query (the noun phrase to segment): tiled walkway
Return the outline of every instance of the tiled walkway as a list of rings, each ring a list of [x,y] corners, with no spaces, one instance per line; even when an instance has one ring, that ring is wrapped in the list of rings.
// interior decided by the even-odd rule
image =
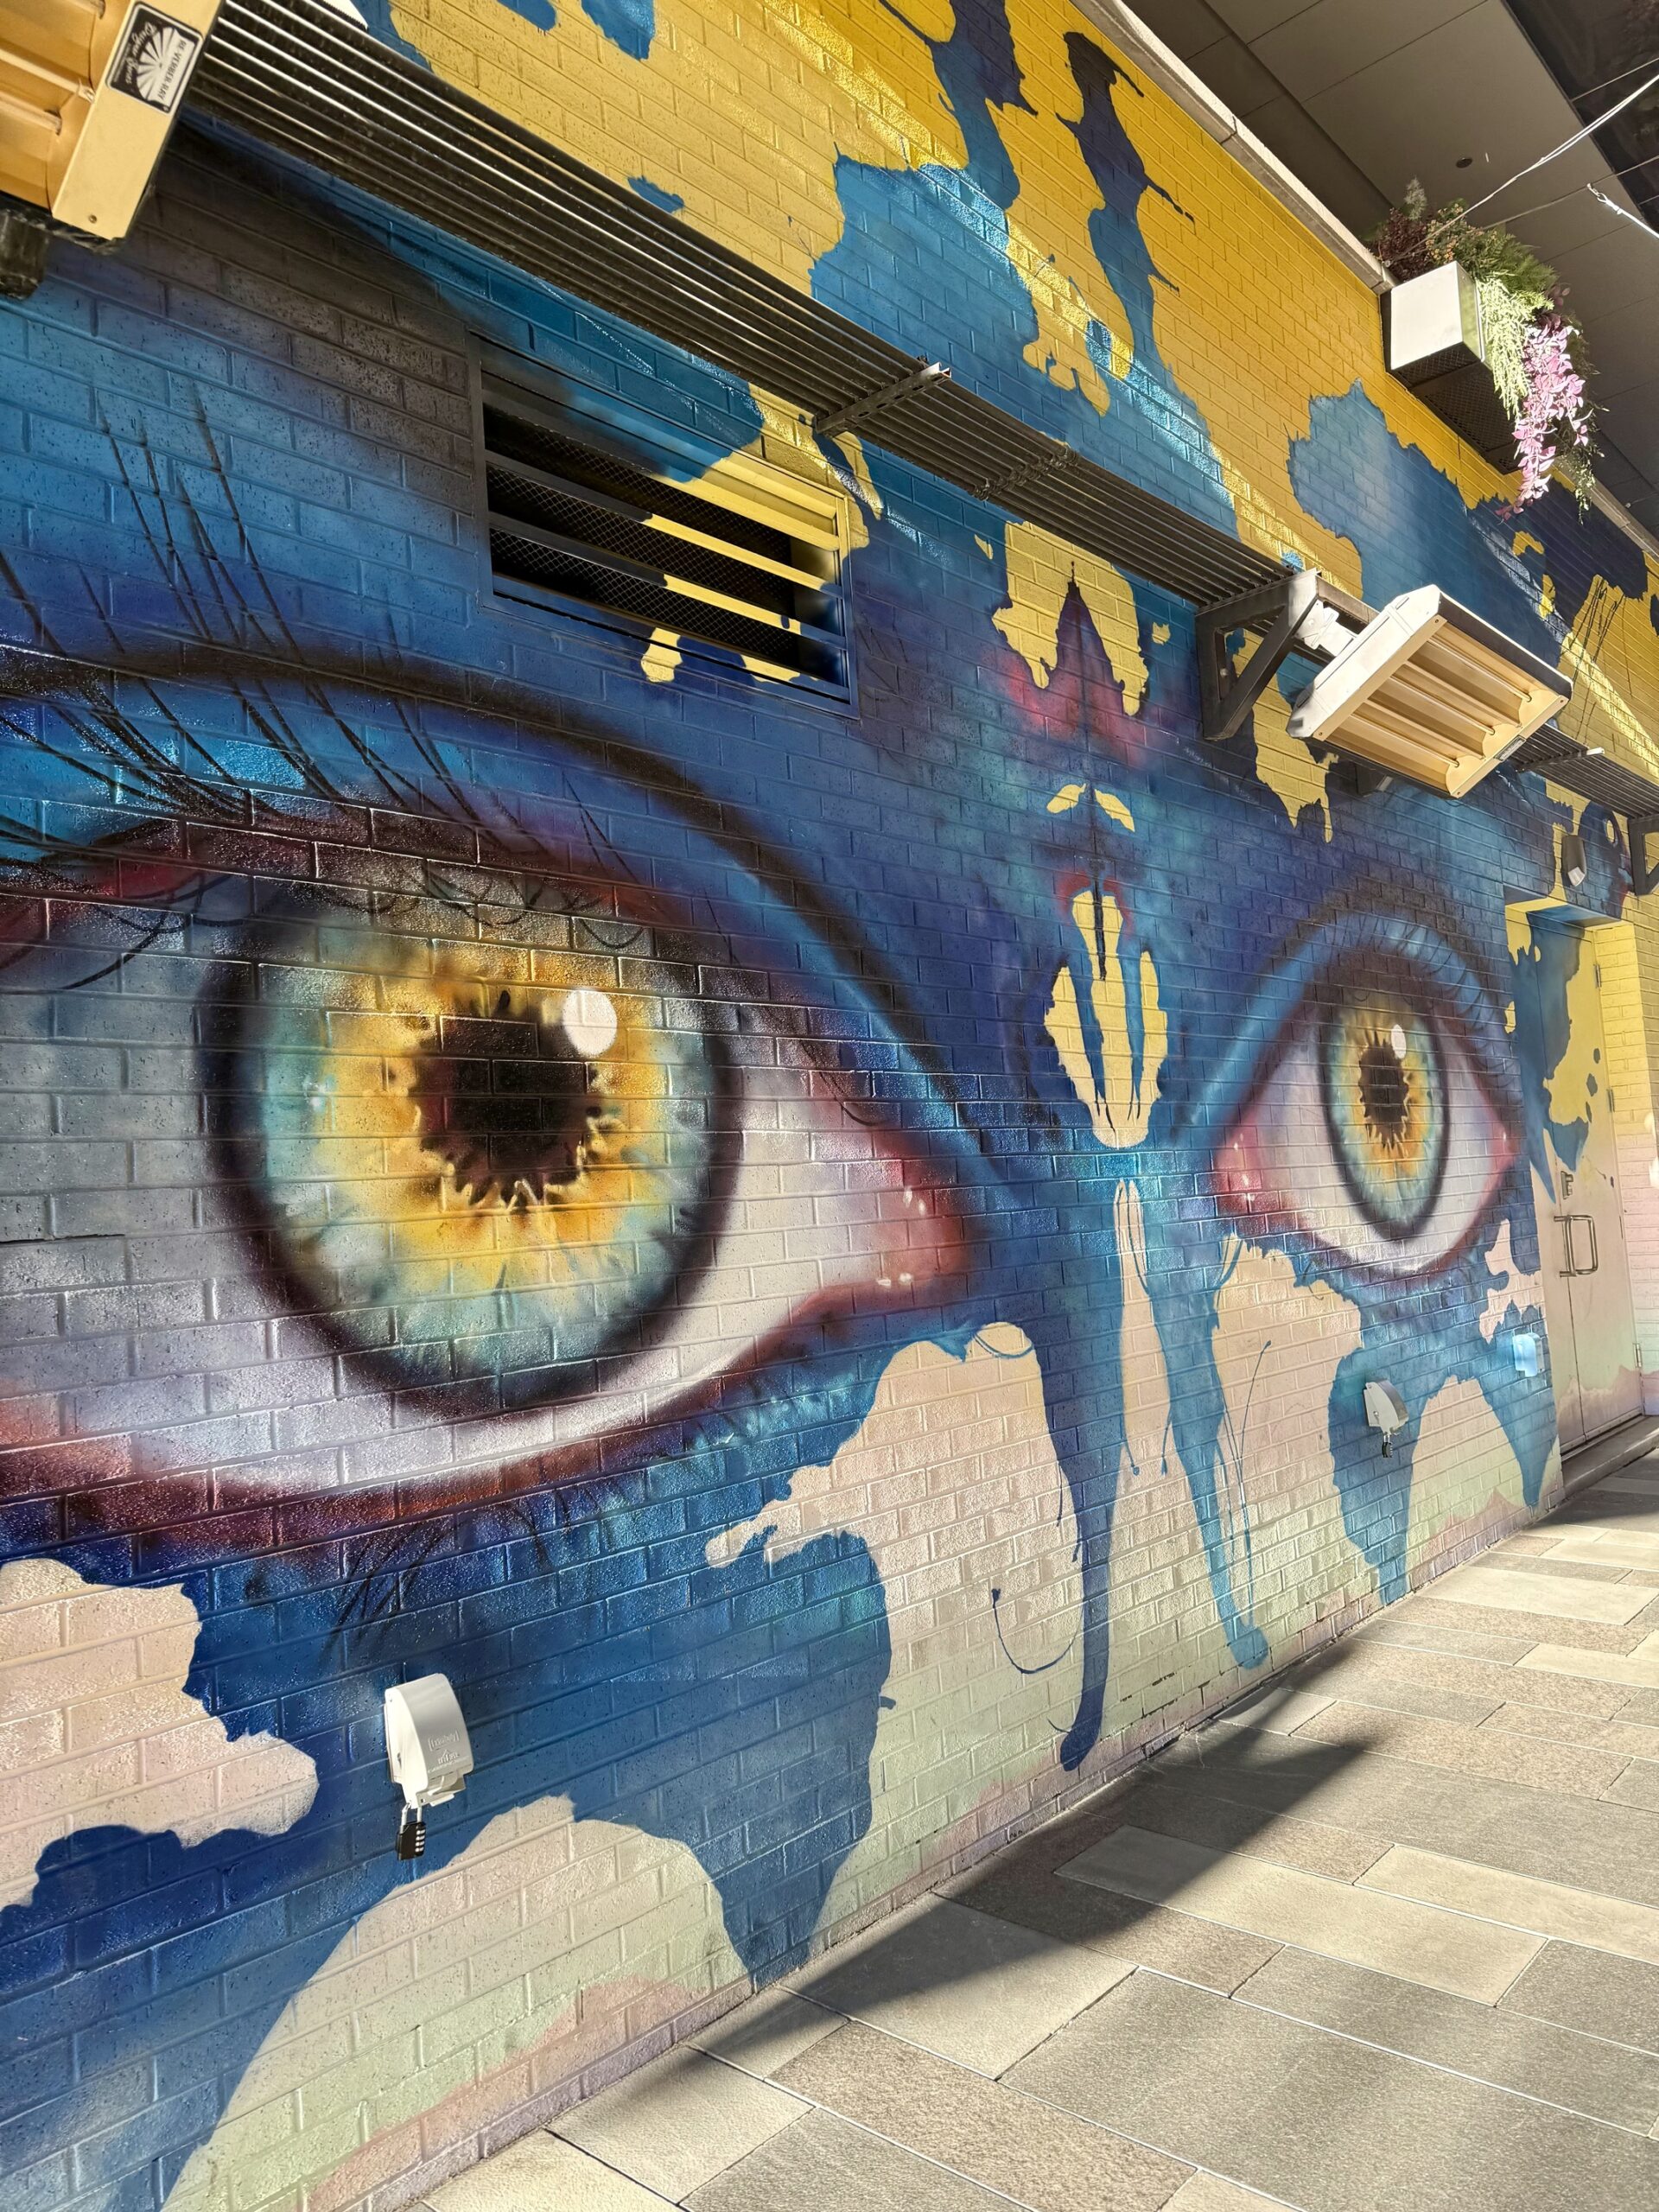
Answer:
[[[1659,1455],[1580,1494],[1553,1521],[1456,1571],[1100,1797],[608,2092],[430,2194],[433,2212],[1242,2212],[1269,2203],[1332,2212],[1654,2212],[1659,2201]]]

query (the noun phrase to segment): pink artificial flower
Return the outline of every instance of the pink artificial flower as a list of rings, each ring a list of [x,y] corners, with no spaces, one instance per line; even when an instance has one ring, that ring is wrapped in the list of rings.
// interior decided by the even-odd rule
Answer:
[[[1569,327],[1563,318],[1550,315],[1534,323],[1522,343],[1522,363],[1527,391],[1514,428],[1522,483],[1513,506],[1518,509],[1536,501],[1547,489],[1552,467],[1570,447],[1588,453],[1591,439],[1591,419],[1584,379],[1574,368],[1571,358]]]

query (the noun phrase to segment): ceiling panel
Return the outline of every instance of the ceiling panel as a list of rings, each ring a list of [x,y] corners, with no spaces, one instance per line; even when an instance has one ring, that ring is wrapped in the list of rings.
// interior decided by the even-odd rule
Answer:
[[[1300,10],[1277,28],[1249,42],[1288,91],[1305,102],[1378,61],[1443,29],[1448,12],[1444,0],[1316,0],[1316,4]]]
[[[1233,90],[1217,89],[1320,198],[1362,235],[1415,177],[1435,204],[1502,189],[1481,213],[1510,223],[1560,273],[1586,327],[1606,436],[1619,450],[1609,454],[1608,481],[1651,522],[1659,510],[1659,245],[1598,205],[1585,188],[1595,181],[1628,208],[1635,207],[1594,138],[1513,183],[1507,181],[1581,127],[1567,85],[1557,80],[1503,0],[1177,0],[1170,19],[1191,25],[1199,7],[1222,29],[1192,60],[1201,78],[1221,70]],[[1617,65],[1630,38],[1659,56],[1659,5],[1630,0],[1515,0],[1516,12],[1552,8],[1578,60]],[[1240,57],[1243,48],[1274,85],[1270,97]]]

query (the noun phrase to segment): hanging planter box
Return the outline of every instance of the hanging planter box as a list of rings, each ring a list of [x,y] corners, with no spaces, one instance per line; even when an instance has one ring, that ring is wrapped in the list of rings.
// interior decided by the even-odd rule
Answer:
[[[1517,467],[1512,424],[1499,399],[1486,365],[1477,284],[1465,270],[1453,262],[1394,286],[1382,299],[1386,362],[1390,372],[1413,390],[1437,416],[1501,472],[1510,473]]]

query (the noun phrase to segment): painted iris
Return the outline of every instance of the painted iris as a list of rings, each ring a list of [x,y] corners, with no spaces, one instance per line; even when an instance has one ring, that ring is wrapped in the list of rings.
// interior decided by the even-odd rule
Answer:
[[[1319,1058],[1322,1103],[1335,1157],[1348,1192],[1365,1219],[1383,1236],[1398,1242],[1414,1235],[1433,1208],[1445,1175],[1448,1128],[1446,1077],[1438,1037],[1424,1015],[1402,995],[1386,990],[1361,992],[1331,1011],[1320,1027]]]
[[[356,941],[349,964],[304,963],[298,935],[245,1014],[238,1053],[243,1087],[255,1094],[256,1182],[282,1268],[357,1350],[433,1346],[456,1378],[534,1373],[551,1398],[590,1376],[585,1363],[633,1343],[671,1300],[719,1205],[728,1069],[720,1040],[649,984],[651,963],[636,941],[626,956],[472,948],[386,933]]]

